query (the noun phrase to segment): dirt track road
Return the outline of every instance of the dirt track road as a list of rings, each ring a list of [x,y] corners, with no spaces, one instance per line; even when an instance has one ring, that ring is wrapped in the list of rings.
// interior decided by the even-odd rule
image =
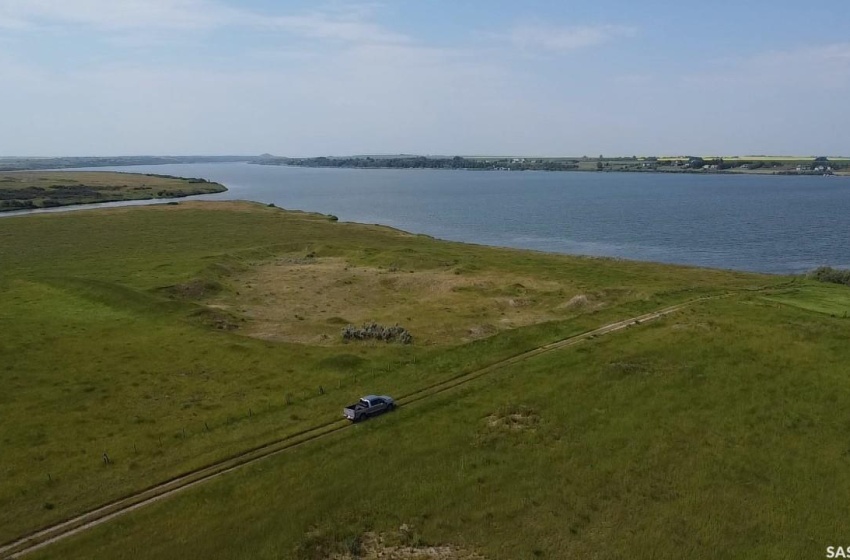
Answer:
[[[351,427],[347,420],[342,419],[326,422],[303,431],[269,443],[177,477],[57,524],[32,533],[0,547],[0,559],[11,559],[18,558],[66,538],[107,522],[115,518],[166,498],[243,466],[277,454]],[[474,371],[460,374],[441,382],[430,385],[398,398],[397,403],[401,406],[406,406],[465,384],[502,368],[539,355],[578,344],[584,341],[661,318],[692,304],[724,296],[707,296],[606,325],[599,328],[530,350]]]

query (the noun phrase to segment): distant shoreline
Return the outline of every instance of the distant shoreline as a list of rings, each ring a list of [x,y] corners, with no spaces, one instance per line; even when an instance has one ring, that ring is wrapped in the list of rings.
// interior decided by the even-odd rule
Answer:
[[[530,172],[575,173],[621,173],[673,175],[718,175],[741,176],[763,176],[780,177],[821,176],[844,178],[850,177],[850,170],[834,171],[828,174],[817,172],[767,171],[712,170],[694,169],[607,169],[600,170],[582,169],[567,169],[561,170],[539,169],[498,169],[463,167],[453,168],[425,167],[406,167],[374,166],[368,167],[356,166],[304,165],[285,163],[245,162],[249,164],[281,167],[319,169],[373,170],[442,171],[476,171],[499,172]]]
[[[137,156],[103,157],[17,158],[0,158],[0,172],[55,170],[89,168],[220,163],[244,163],[261,165],[314,168],[370,169],[425,169],[491,171],[535,171],[702,174],[794,176],[813,176],[817,175],[850,176],[850,158],[842,157],[750,156],[706,157],[585,157],[551,157],[547,158],[463,156],[414,156],[410,155],[289,158],[265,154],[260,156]]]
[[[280,166],[316,168],[379,169],[427,169],[450,170],[501,171],[618,172],[641,173],[718,174],[814,176],[821,175],[850,175],[850,158],[836,158],[830,159],[826,157],[785,159],[762,157],[742,158],[720,158],[706,159],[701,157],[663,158],[603,158],[534,158],[438,157],[410,156],[381,157],[358,156],[350,157],[282,158],[274,157],[262,157],[248,163]]]

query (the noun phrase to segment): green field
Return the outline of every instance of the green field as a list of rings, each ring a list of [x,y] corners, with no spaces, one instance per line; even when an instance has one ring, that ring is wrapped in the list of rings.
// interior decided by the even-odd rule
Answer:
[[[788,278],[605,259],[570,257],[444,242],[376,226],[338,223],[322,215],[284,211],[255,204],[182,202],[177,205],[0,219],[0,378],[5,389],[0,395],[0,544],[237,452],[337,418],[342,406],[369,392],[401,395],[551,342],[665,306],[716,294],[664,318],[506,366],[461,387],[241,469],[36,552],[38,558],[285,558],[374,557],[411,546],[403,557],[570,558],[818,558],[850,531],[850,442],[847,438],[850,386],[846,381],[850,328],[847,288]],[[415,336],[413,345],[341,341],[341,326],[369,321],[407,326]]]
[[[54,207],[79,204],[114,201],[180,197],[226,191],[224,186],[201,179],[185,178],[160,175],[107,172],[57,171],[52,172],[36,171],[0,172],[0,212]]]
[[[779,291],[767,298],[767,300],[829,315],[833,317],[847,318],[850,313],[850,287],[839,285],[809,284],[804,286],[798,286],[788,290]]]

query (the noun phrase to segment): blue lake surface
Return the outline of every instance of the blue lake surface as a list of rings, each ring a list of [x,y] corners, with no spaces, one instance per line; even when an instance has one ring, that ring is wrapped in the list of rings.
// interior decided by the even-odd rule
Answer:
[[[451,240],[562,253],[580,254],[774,273],[798,273],[823,265],[850,268],[850,177],[626,173],[532,172],[322,169],[227,163],[119,167],[97,169],[201,177],[227,185],[229,192],[198,197],[204,199],[246,199],[296,209],[333,214],[346,221],[381,224]]]

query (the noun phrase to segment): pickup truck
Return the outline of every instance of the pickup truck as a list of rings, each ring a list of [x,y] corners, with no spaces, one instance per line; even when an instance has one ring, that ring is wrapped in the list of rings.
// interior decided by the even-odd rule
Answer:
[[[358,422],[371,416],[394,410],[395,406],[394,400],[388,396],[369,395],[362,398],[356,403],[345,407],[343,413],[346,418],[353,422]]]

